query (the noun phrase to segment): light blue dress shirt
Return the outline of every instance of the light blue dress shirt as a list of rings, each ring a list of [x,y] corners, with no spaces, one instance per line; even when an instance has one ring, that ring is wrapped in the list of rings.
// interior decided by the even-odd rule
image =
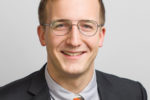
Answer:
[[[75,94],[70,91],[67,90],[54,81],[48,73],[47,66],[45,69],[45,76],[47,84],[49,88],[49,92],[52,97],[56,100],[74,100],[72,99],[80,95],[85,99],[83,100],[100,100],[100,99],[97,88],[96,75],[94,70],[94,73],[92,79],[89,83],[85,89],[78,94]]]

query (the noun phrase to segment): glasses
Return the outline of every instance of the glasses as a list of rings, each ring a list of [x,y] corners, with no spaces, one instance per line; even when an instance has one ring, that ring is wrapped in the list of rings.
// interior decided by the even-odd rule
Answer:
[[[67,34],[72,30],[72,26],[75,25],[76,25],[78,29],[80,32],[81,33],[86,36],[94,36],[96,34],[99,27],[101,28],[103,26],[96,23],[98,22],[91,20],[80,20],[76,23],[78,24],[72,24],[72,21],[71,20],[61,19],[62,20],[57,20],[53,21],[49,24],[43,24],[43,26],[50,26],[51,31],[56,35],[59,36],[63,36]]]

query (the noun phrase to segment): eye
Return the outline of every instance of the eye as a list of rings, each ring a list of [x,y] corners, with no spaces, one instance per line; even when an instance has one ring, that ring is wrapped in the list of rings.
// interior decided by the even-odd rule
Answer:
[[[67,30],[69,28],[69,24],[65,22],[56,22],[53,24],[52,25],[53,30],[59,30],[57,31]]]
[[[82,25],[83,28],[92,29],[92,26],[87,24]]]
[[[65,27],[65,23],[61,23],[61,24],[56,25],[56,27]]]
[[[62,23],[56,23],[54,24],[53,25],[53,29],[61,29],[65,27],[66,26]]]
[[[90,32],[94,30],[94,25],[90,23],[86,23],[88,22],[84,23],[80,23],[79,28],[80,26],[81,31],[86,32]]]

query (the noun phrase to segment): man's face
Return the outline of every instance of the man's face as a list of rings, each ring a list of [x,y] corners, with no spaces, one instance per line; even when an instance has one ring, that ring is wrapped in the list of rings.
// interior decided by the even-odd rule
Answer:
[[[44,46],[46,45],[48,57],[48,65],[51,71],[52,69],[53,73],[56,73],[72,75],[78,75],[86,72],[93,71],[94,65],[94,60],[97,54],[98,50],[98,48],[102,46],[105,30],[104,28],[98,29],[96,35],[89,37],[87,37],[80,33],[78,29],[75,25],[73,25],[72,30],[67,34],[63,36],[57,36],[51,31],[50,27],[46,26],[46,29],[40,29],[41,27],[39,29],[38,33],[42,45]],[[48,3],[47,6],[47,12],[48,16],[47,23],[51,21],[61,19],[65,19],[72,20],[72,23],[75,24],[80,20],[84,19],[87,20],[93,20],[100,24],[99,22],[101,22],[99,16],[99,1],[97,0],[54,0],[52,4]]]

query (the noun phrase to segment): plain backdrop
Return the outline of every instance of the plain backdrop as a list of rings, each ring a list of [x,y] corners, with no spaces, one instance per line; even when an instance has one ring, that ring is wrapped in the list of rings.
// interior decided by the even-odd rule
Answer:
[[[150,8],[149,3],[150,5],[150,0],[103,0],[106,8],[106,35],[103,47],[100,50],[95,62],[96,69],[122,77],[128,78],[136,81],[140,81],[144,85],[149,95],[150,91]],[[37,34],[37,27],[39,24],[38,19],[38,15],[37,11],[39,2],[41,0],[1,0],[0,3],[0,87],[10,82],[20,78],[24,77],[33,72],[40,69],[43,66],[47,59],[46,54],[46,49],[40,45]]]

